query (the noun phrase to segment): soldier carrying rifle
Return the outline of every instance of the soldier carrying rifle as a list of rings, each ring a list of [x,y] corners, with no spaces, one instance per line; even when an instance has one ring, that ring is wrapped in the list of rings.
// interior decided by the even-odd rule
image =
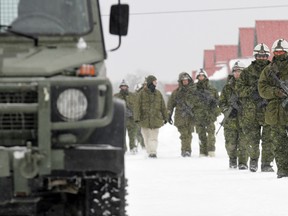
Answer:
[[[219,97],[217,90],[210,84],[206,71],[200,69],[197,74],[195,78],[199,80],[196,84],[196,89],[194,93],[194,105],[196,124],[196,131],[199,137],[200,156],[206,156],[215,157],[215,127],[214,123],[216,119],[220,112],[218,105],[218,101]]]
[[[225,146],[227,153],[229,157],[229,167],[236,169],[238,165],[239,170],[243,170],[248,169],[247,165],[248,155],[246,148],[246,144],[243,138],[244,135],[240,126],[239,121],[241,113],[241,105],[235,89],[235,85],[237,81],[240,76],[240,74],[245,67],[243,63],[237,61],[234,65],[232,69],[232,75],[228,75],[227,84],[224,86],[220,96],[219,105],[221,110],[224,115],[224,120],[220,123],[221,125],[216,134],[219,133],[218,132],[222,125],[224,128]]]
[[[288,87],[287,83],[288,77],[288,42],[283,39],[278,39],[272,44],[272,49],[274,56],[271,63],[263,70],[259,79],[258,86],[259,92],[262,97],[268,100],[268,103],[265,114],[265,122],[271,126],[271,133],[270,135],[273,142],[274,151],[275,155],[275,159],[277,166],[277,177],[279,178],[288,177],[288,137],[287,133],[288,125],[288,102],[287,104]]]
[[[189,74],[185,72],[179,74],[178,81],[179,85],[177,89],[173,91],[171,96],[168,101],[168,123],[173,124],[172,116],[175,107],[174,124],[178,130],[180,134],[181,144],[181,157],[191,157],[191,149],[192,133],[194,130],[194,120],[193,107],[192,94],[194,90],[193,80]]]

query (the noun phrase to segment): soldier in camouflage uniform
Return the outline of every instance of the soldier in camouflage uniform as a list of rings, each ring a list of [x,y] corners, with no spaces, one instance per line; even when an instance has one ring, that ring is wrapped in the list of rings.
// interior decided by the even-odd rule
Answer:
[[[141,132],[141,126],[140,128],[139,124],[136,124],[137,127],[136,132],[136,139],[139,144],[140,142],[140,144],[143,149],[145,148],[144,139]],[[138,83],[135,87],[135,92],[137,97],[138,95],[138,94],[146,85],[146,83],[141,84],[140,82],[139,85]]]
[[[141,91],[139,93],[136,104],[135,109],[135,113],[134,118],[135,122],[139,123],[144,140],[145,145],[147,153],[150,158],[156,158],[157,156],[158,139],[159,129],[161,127],[167,122],[167,111],[164,99],[160,91],[156,89],[157,81],[156,77],[150,74],[146,79],[147,84],[147,88],[145,88]]]
[[[133,111],[136,100],[136,95],[133,93],[129,92],[129,87],[126,81],[124,80],[123,79],[119,86],[120,90],[118,94],[117,92],[114,96],[117,98],[119,98],[125,101],[126,107],[126,114],[125,112],[126,120],[126,128],[128,133],[129,141],[129,146],[130,152],[134,154],[137,153],[136,142],[135,144],[136,138],[137,126],[135,122],[134,121],[133,115]]]
[[[214,122],[216,121],[217,117],[220,113],[219,107],[218,106],[218,102],[219,96],[217,91],[209,82],[206,71],[200,69],[197,74],[195,78],[199,80],[196,84],[196,88],[194,96],[194,107],[196,123],[196,131],[198,135],[200,141],[199,146],[200,144],[200,156],[206,156],[215,157],[215,126]]]
[[[288,78],[288,42],[283,39],[278,39],[273,43],[272,49],[274,56],[270,65],[265,68],[261,74],[258,84],[259,92],[262,97],[267,99],[269,103],[268,103],[265,114],[265,122],[272,126],[272,132],[271,136],[273,141],[275,156],[276,163],[277,167],[277,174],[278,178],[288,177],[288,138],[287,134],[288,124],[288,107],[287,92],[283,91],[277,80],[286,81],[285,84],[288,88],[287,82]]]
[[[270,52],[269,48],[265,44],[261,43],[256,46],[253,53],[255,59],[248,67],[244,69],[236,83],[236,89],[240,97],[241,102],[242,106],[242,115],[240,123],[244,133],[247,144],[247,148],[250,160],[249,168],[251,172],[256,172],[258,168],[258,162],[260,154],[260,150],[259,146],[261,141],[262,148],[261,157],[261,172],[273,172],[273,167],[272,169],[271,163],[274,159],[273,148],[272,150],[271,128],[269,125],[265,124],[264,115],[267,103],[265,99],[261,98],[258,91],[258,80],[262,71],[270,62],[268,59]]]
[[[168,111],[168,122],[173,125],[172,117],[174,108],[175,108],[174,123],[178,130],[180,134],[181,144],[181,155],[184,157],[191,157],[191,150],[192,132],[194,132],[194,128],[193,121],[194,115],[192,109],[192,104],[191,97],[194,89],[193,80],[189,74],[185,72],[180,73],[178,81],[179,85],[177,89],[173,91],[171,97],[169,98],[167,107]]]
[[[220,96],[219,105],[224,116],[223,124],[224,130],[225,142],[225,146],[227,153],[229,157],[229,168],[237,168],[237,157],[238,159],[238,167],[240,170],[244,170],[248,169],[247,163],[248,157],[245,140],[243,140],[243,133],[239,123],[239,119],[241,114],[241,105],[235,89],[235,85],[237,80],[240,76],[240,74],[245,67],[241,62],[237,61],[234,65],[232,69],[232,75],[228,75],[227,84],[223,88]]]

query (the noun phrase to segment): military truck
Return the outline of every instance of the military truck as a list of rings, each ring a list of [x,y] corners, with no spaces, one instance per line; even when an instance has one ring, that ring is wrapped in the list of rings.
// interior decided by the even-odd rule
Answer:
[[[126,184],[124,167],[125,139],[124,104],[112,98],[112,86],[106,74],[104,61],[107,55],[103,35],[99,0],[0,0],[0,216],[17,215],[32,216],[36,215],[47,216],[91,216],[126,215],[125,208],[125,196]],[[110,33],[118,35],[119,39],[127,33],[129,5],[119,3],[112,6],[110,16]]]

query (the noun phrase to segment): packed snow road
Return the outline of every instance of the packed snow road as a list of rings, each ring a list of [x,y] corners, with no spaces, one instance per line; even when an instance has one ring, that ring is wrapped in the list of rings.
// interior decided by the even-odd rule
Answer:
[[[216,139],[216,157],[212,158],[206,157],[199,157],[199,153],[198,138],[197,134],[193,133],[192,148],[192,156],[189,158],[184,158],[180,156],[180,141],[178,132],[176,127],[167,124],[160,129],[159,137],[158,158],[156,159],[147,158],[145,151],[140,149],[137,155],[126,153],[126,174],[128,181],[127,212],[129,216],[206,216],[212,215],[217,216],[288,216],[288,178],[277,179],[276,173],[263,173],[258,170],[255,174],[247,170],[229,169],[227,156],[224,144],[223,128],[222,127]],[[275,163],[273,168],[277,170]],[[219,125],[216,122],[216,129]]]

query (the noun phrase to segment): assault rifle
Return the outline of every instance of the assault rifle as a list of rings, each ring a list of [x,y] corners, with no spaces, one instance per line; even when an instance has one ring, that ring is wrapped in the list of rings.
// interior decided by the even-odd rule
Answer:
[[[128,118],[133,116],[133,113],[131,109],[127,106],[126,105],[125,116]]]
[[[281,80],[276,76],[276,73],[280,73],[279,72],[279,71],[277,67],[275,72],[276,72],[275,74],[271,69],[270,74],[272,77],[281,88],[284,92],[286,96],[286,99],[281,103],[283,104],[281,104],[283,108],[287,110],[288,104],[288,97],[287,99],[288,93],[288,85],[286,80],[286,82],[282,80]],[[276,66],[275,64],[274,69]]]
[[[230,98],[228,103],[230,104],[230,105],[227,111],[225,111],[223,120],[222,121],[221,123],[220,121],[220,126],[217,131],[216,134],[217,135],[221,128],[225,123],[226,121],[229,117],[233,110],[234,109],[236,109],[238,112],[238,114],[241,110],[241,108],[238,102],[239,102],[239,99],[237,95],[236,94],[232,94]]]
[[[178,105],[179,104],[181,108],[182,113],[181,114],[182,117],[185,117],[186,114],[190,115],[193,119],[194,116],[194,113],[192,111],[193,106],[189,104],[187,104],[187,102],[182,99],[182,100],[178,98],[178,100],[176,97],[176,101]]]
[[[203,89],[205,90],[197,90],[195,91],[195,95],[208,106],[214,108],[212,107],[216,107],[218,104],[218,100],[214,97],[213,96],[210,91]]]
[[[282,80],[281,81],[271,69],[270,74],[272,77],[281,88],[284,92],[287,96],[288,94],[288,87],[286,82]],[[276,72],[277,73],[279,73],[278,69]]]

